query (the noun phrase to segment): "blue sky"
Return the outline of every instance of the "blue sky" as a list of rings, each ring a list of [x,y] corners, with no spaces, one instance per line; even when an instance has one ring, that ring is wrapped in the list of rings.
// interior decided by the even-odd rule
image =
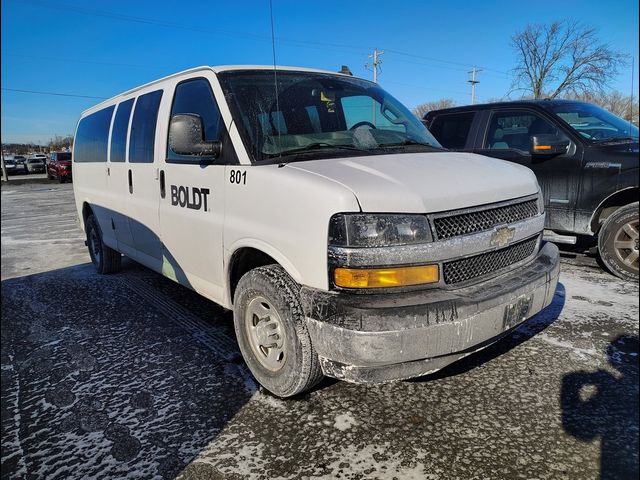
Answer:
[[[526,2],[505,1],[477,2],[456,0],[438,1],[321,1],[273,0],[277,63],[334,70],[346,63],[356,75],[371,79],[372,74],[364,67],[373,48],[385,50],[379,83],[410,108],[425,101],[448,97],[463,105],[471,101],[467,70],[473,65],[484,67],[477,90],[478,101],[504,96],[512,83],[508,73],[516,60],[509,44],[510,36],[530,23],[544,23],[559,19],[574,19],[597,28],[601,39],[614,48],[636,58],[635,90],[638,94],[638,2],[629,0],[574,0]],[[207,64],[271,64],[272,58],[268,0],[205,1],[201,0],[84,2],[76,0],[2,0],[2,88],[7,88],[103,97],[109,97],[133,87],[192,66]],[[46,142],[54,135],[72,134],[80,112],[101,100],[97,99],[30,94],[2,90],[2,142]],[[612,87],[629,95],[631,88],[630,67],[612,83]]]

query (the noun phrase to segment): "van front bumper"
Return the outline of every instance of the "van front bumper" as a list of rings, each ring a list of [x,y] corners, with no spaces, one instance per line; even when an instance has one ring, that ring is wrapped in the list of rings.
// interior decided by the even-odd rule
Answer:
[[[378,383],[415,377],[432,373],[494,342],[518,325],[539,312],[552,302],[559,277],[559,252],[554,244],[546,243],[530,263],[513,271],[464,288],[452,290],[439,289],[381,294],[353,294],[341,292],[328,292],[302,287],[301,297],[309,332],[325,375],[357,383]]]

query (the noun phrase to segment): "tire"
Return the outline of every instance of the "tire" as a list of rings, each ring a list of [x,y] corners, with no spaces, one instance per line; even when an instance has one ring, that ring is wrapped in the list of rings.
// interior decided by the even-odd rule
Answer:
[[[101,274],[105,274],[114,273],[120,270],[121,266],[121,254],[104,244],[101,231],[95,218],[92,214],[87,217],[85,223],[85,227],[87,239],[87,244],[92,262],[96,268],[97,272]]]
[[[323,378],[318,358],[311,342],[299,297],[299,285],[278,265],[267,265],[250,271],[241,278],[237,286],[234,297],[234,326],[240,349],[247,365],[258,382],[265,388],[279,397],[289,397],[310,389]]]
[[[613,274],[621,278],[637,282],[639,278],[638,259],[639,203],[635,202],[618,209],[606,219],[600,230],[598,237],[598,249],[601,260]]]
[[[61,184],[65,183],[65,177],[62,176],[58,176],[58,182]]]
[[[55,178],[49,173],[48,169],[46,173],[47,174],[47,178],[48,180],[52,180]]]

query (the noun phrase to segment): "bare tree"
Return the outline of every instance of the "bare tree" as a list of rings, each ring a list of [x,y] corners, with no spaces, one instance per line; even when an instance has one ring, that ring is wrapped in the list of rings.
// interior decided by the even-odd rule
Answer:
[[[430,111],[453,107],[456,106],[456,102],[451,99],[446,98],[438,100],[427,102],[420,104],[413,109],[412,112],[417,118],[422,119],[426,113]]]
[[[599,42],[596,29],[573,21],[556,21],[548,25],[530,24],[521,32],[517,32],[512,38],[512,44],[518,57],[513,87],[514,90],[520,90],[530,94],[535,98],[554,98],[561,94],[602,91],[610,80],[616,76],[619,69],[626,64],[625,55],[612,49],[607,44]]]

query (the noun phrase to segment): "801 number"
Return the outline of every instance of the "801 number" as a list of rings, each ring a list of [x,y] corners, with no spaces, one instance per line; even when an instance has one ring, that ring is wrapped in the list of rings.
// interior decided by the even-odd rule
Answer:
[[[230,183],[235,184],[246,184],[246,169],[245,171],[237,170],[230,170]]]

